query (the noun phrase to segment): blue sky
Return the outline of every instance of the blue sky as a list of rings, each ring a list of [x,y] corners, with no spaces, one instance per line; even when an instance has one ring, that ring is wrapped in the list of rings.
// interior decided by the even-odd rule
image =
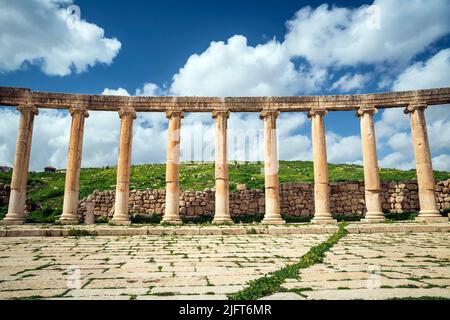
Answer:
[[[446,0],[427,1],[419,0],[334,1],[325,6],[323,1],[192,1],[24,0],[18,1],[0,0],[5,15],[0,14],[0,40],[10,45],[0,57],[0,85],[24,87],[42,91],[83,93],[201,95],[283,95],[363,93],[450,86],[450,21],[450,2]],[[407,117],[401,116],[401,109],[390,112],[381,112],[376,115],[380,164],[385,167],[414,168]],[[37,118],[31,165],[36,171],[46,163],[64,167],[68,130],[68,115],[49,113]],[[353,112],[329,113],[326,120],[330,162],[360,163],[359,123]],[[91,118],[106,121],[102,131],[88,122],[83,164],[87,166],[114,165],[118,130],[107,125],[118,123],[115,115],[95,115]],[[310,151],[310,125],[303,114],[286,114],[281,117],[280,152],[281,159],[308,159]],[[450,170],[450,141],[442,137],[450,121],[449,107],[432,107],[427,113],[433,155],[438,169]],[[12,164],[18,114],[10,110],[0,109],[0,123],[12,127],[0,135],[0,164]],[[163,115],[147,115],[140,116],[135,135],[146,146],[156,139],[164,139],[165,121]],[[68,27],[64,11],[71,3],[80,7],[82,21],[73,28]],[[145,157],[147,151],[135,145],[134,163],[165,161],[163,148],[159,149],[160,156]],[[187,117],[185,126],[189,136],[196,120],[203,122],[205,132],[213,127],[209,115],[198,116]],[[236,115],[231,120],[246,126],[260,128],[256,115]],[[59,133],[44,130],[44,120],[58,124]],[[29,24],[20,22],[19,15]],[[298,125],[291,128],[288,123]],[[301,146],[289,148],[292,144]]]

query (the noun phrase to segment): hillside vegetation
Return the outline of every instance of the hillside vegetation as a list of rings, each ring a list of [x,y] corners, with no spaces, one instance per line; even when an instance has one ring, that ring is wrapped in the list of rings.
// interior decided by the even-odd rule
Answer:
[[[36,203],[53,211],[60,211],[62,207],[64,188],[65,172],[51,173],[37,173],[33,172],[29,174],[29,197]],[[182,190],[201,190],[214,187],[214,163],[182,163],[180,170],[180,181]],[[246,184],[249,189],[264,189],[263,163],[243,163],[231,162],[229,168],[230,189],[235,192],[237,184]],[[116,168],[105,169],[99,168],[81,169],[80,184],[80,199],[86,197],[95,190],[114,190],[116,181]],[[133,166],[131,176],[131,189],[159,189],[165,187],[165,164],[149,164]],[[288,182],[313,182],[313,163],[300,161],[281,161],[279,174],[281,183]],[[339,165],[329,164],[329,176],[331,182],[355,180],[363,181],[363,167],[354,165]],[[380,175],[382,181],[389,181],[412,180],[417,179],[415,170],[405,171],[390,169],[381,169]],[[444,180],[450,178],[450,172],[435,172],[435,179]],[[0,183],[10,183],[11,173],[0,173]],[[5,208],[0,208],[4,212]]]

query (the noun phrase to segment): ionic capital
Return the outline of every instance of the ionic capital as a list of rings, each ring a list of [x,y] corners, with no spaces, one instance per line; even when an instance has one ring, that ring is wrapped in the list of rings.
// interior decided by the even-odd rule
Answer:
[[[412,112],[419,111],[423,111],[429,106],[425,103],[419,102],[415,102],[410,104],[409,104],[404,111],[405,114],[414,113]]]
[[[37,115],[39,114],[39,110],[38,109],[35,105],[31,104],[27,104],[23,105],[20,105],[16,107],[16,110],[22,114],[23,115],[25,115],[27,113],[34,113],[32,114]]]
[[[274,118],[272,119],[277,119],[280,114],[281,113],[277,110],[263,110],[260,115],[260,119],[264,119],[270,117]]]
[[[86,118],[90,117],[89,116],[88,110],[84,107],[80,106],[74,106],[69,108],[69,113],[70,113],[72,117],[77,114],[81,114],[82,115]]]
[[[327,115],[328,111],[326,109],[318,108],[312,108],[308,113],[308,118],[310,118],[310,119],[316,116],[321,116],[323,117]]]
[[[212,113],[212,118],[217,119],[215,118],[222,117],[226,119],[228,119],[230,115],[230,114],[229,110],[214,110]]]
[[[184,118],[184,112],[180,110],[167,110],[166,112],[166,116],[169,120],[170,119],[174,117],[178,117],[182,119]]]
[[[120,118],[122,119],[125,117],[131,117],[132,119],[136,119],[137,117],[137,115],[135,109],[132,107],[124,107],[126,108],[121,108],[118,112]]]
[[[356,113],[356,117],[360,117],[364,115],[364,114],[368,114],[372,116],[378,112],[378,111],[375,107],[371,106],[361,106],[357,111]]]

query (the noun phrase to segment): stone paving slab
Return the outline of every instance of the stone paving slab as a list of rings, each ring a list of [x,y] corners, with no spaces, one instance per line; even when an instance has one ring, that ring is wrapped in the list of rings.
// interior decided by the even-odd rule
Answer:
[[[84,231],[88,232],[94,236],[132,236],[143,235],[166,236],[222,235],[240,235],[244,236],[248,234],[288,235],[295,234],[334,234],[337,230],[337,226],[316,225],[304,223],[297,224],[289,224],[281,226],[265,225],[258,224],[250,225],[233,225],[215,226],[211,225],[193,226],[158,226],[140,225],[126,226],[90,225],[68,226],[37,224],[29,224],[18,226],[4,226],[0,225],[0,237],[65,237],[70,235],[71,230]],[[353,222],[346,228],[351,233],[402,233],[409,232],[420,233],[443,232],[450,232],[450,222],[446,223],[421,223],[412,221],[410,222],[386,223],[370,224],[359,222]]]
[[[450,233],[418,233],[362,234],[354,233],[342,238],[327,254],[323,264],[317,264],[307,269],[301,270],[298,279],[289,279],[283,284],[283,288],[290,293],[296,293],[307,299],[377,299],[435,297],[450,298]]]
[[[311,247],[325,241],[329,235],[325,234],[275,236],[267,234],[260,235],[196,236],[140,236],[67,237],[63,238],[39,237],[10,237],[0,238],[0,299],[48,298],[53,299],[153,299],[186,299],[190,300],[225,299],[227,294],[239,291],[250,281],[299,260]]]

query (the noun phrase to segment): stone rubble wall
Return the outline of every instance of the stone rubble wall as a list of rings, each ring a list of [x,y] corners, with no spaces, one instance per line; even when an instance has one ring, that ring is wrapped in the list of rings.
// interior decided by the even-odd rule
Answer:
[[[9,202],[10,190],[10,185],[2,183],[0,183],[0,206],[7,206]]]
[[[331,210],[333,214],[358,215],[365,215],[364,182],[339,182],[330,184],[331,196]],[[416,181],[382,183],[382,206],[384,211],[398,213],[410,211],[419,211],[418,187]],[[314,212],[314,204],[313,183],[285,183],[280,185],[281,210],[283,215],[296,216],[311,216]],[[209,188],[202,191],[185,191],[180,193],[180,212],[181,216],[196,217],[214,214],[215,203],[215,192]],[[264,192],[260,190],[242,190],[230,194],[230,208],[232,216],[264,214],[265,210]],[[139,213],[164,215],[165,190],[148,190],[132,190],[130,194],[130,214]],[[78,212],[82,220],[86,212],[86,201],[93,202],[95,217],[112,217],[115,198],[115,191],[100,191],[96,190],[86,199],[80,200]],[[450,197],[449,180],[436,183],[436,199],[439,210],[450,209]]]

